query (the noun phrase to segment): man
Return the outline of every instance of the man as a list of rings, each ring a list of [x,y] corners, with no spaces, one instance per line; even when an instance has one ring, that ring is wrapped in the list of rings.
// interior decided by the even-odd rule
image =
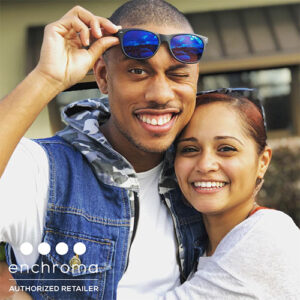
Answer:
[[[167,35],[182,33],[193,34],[192,29],[185,17],[174,7],[161,0],[135,0],[123,4],[109,20],[95,16],[81,7],[75,7],[58,21],[46,26],[40,60],[37,66],[12,93],[0,102],[0,171],[3,175],[0,182],[0,197],[6,208],[0,212],[0,241],[7,241],[7,263],[15,266],[12,273],[18,284],[29,287],[27,291],[36,299],[129,299],[153,299],[178,285],[185,280],[195,265],[202,236],[201,216],[182,201],[178,188],[174,182],[171,161],[166,151],[180,131],[188,122],[194,110],[198,71],[198,64],[204,45],[204,40],[188,35],[183,38],[201,44],[196,59],[192,59],[185,51],[163,42],[149,57],[147,53],[152,50],[146,44],[137,50],[129,44],[142,39],[156,39],[151,32]],[[51,139],[32,141],[24,139],[19,143],[20,139],[45,105],[60,92],[81,80],[92,66],[101,92],[108,94],[110,112],[105,104],[107,100],[87,100],[69,106],[65,111],[65,119],[69,126]],[[126,30],[115,35],[121,27],[146,30],[141,32],[128,31],[134,37],[124,37]],[[51,247],[46,251],[39,247],[42,241]],[[84,246],[83,252],[76,250],[76,245]],[[181,35],[179,41],[170,41],[183,44]],[[28,265],[23,269],[17,267],[23,264]],[[50,269],[42,269],[43,264]]]

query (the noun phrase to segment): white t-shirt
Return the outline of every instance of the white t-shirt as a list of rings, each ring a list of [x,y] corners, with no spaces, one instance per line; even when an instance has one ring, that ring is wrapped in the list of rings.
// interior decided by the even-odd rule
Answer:
[[[18,264],[26,264],[30,266],[35,263],[39,255],[37,250],[42,238],[46,210],[48,198],[49,172],[48,159],[46,154],[42,147],[29,139],[23,138],[15,150],[0,180],[0,200],[1,204],[0,215],[0,240],[8,243],[12,246]],[[20,250],[20,246],[25,242],[29,242],[33,247],[33,252],[29,255],[23,255]]]
[[[230,231],[223,239],[212,256],[200,258],[197,271],[190,280],[159,299],[164,300],[193,300],[198,299],[221,300],[250,299],[273,300],[300,300],[300,230],[289,216],[279,211],[268,209],[258,211]]]
[[[157,295],[162,295],[167,291],[173,289],[180,284],[179,275],[179,268],[176,259],[176,245],[174,228],[170,214],[166,205],[163,205],[159,196],[158,189],[159,178],[162,168],[162,163],[155,168],[145,172],[137,174],[140,187],[139,204],[139,217],[137,231],[131,247],[129,258],[129,265],[119,284],[117,292],[117,299],[131,300],[148,300],[157,299]]]
[[[161,164],[151,170],[137,174],[140,187],[140,207],[138,225],[134,241],[131,246],[128,267],[118,286],[118,300],[148,300],[157,299],[157,295],[161,295],[179,285],[179,269],[176,258],[176,247],[174,227],[166,206],[161,202],[158,191],[158,181],[163,164]],[[38,257],[38,246],[41,242],[48,198],[49,170],[47,155],[42,147],[29,139],[23,138],[14,152],[0,180],[0,197],[1,201],[0,218],[0,240],[9,243],[13,248],[18,264],[33,265]],[[32,255],[23,255],[20,250],[20,246],[25,242],[29,242],[33,247]]]

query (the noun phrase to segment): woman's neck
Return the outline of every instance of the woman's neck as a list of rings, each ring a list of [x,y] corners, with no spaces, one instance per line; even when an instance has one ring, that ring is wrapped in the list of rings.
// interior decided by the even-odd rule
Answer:
[[[211,256],[215,251],[218,245],[225,236],[237,225],[246,219],[250,215],[251,211],[255,209],[258,205],[253,200],[242,207],[240,205],[229,209],[230,210],[217,214],[204,214],[203,218],[206,230],[209,238],[208,247],[206,251],[207,256]]]

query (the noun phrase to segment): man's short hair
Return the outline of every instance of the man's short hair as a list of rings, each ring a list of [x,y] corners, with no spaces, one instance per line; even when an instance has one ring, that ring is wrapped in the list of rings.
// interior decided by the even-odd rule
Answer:
[[[177,8],[163,0],[133,0],[127,2],[118,8],[112,15],[109,19],[116,25],[122,25],[123,27],[127,27],[139,25],[153,24],[160,25],[171,25],[177,27],[189,27],[192,31],[192,27],[187,19]]]

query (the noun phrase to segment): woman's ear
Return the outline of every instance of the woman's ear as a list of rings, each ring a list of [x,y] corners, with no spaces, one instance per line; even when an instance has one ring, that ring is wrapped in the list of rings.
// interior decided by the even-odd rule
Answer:
[[[272,154],[272,149],[268,146],[266,146],[259,158],[258,176],[258,178],[262,179],[263,178],[271,160]]]
[[[107,63],[103,57],[102,55],[97,61],[95,64],[93,69],[97,84],[100,90],[103,94],[108,94],[107,74]]]

